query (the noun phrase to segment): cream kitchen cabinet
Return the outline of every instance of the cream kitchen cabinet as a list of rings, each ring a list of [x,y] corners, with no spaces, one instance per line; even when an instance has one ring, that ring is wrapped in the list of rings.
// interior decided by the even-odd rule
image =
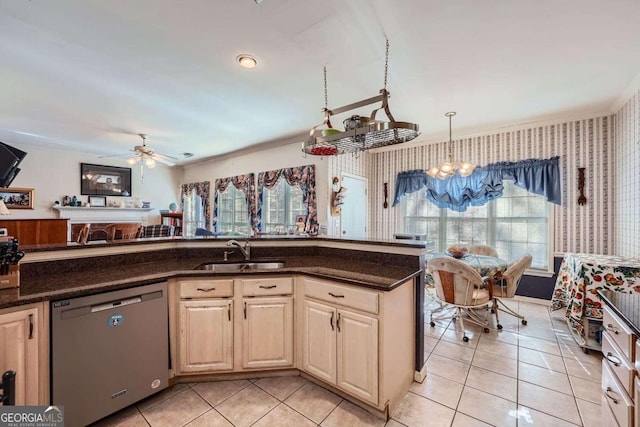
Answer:
[[[242,290],[243,299],[242,304],[242,369],[248,369],[286,367],[292,367],[294,363],[294,329],[293,278],[287,277],[265,278],[240,279],[238,285]]]
[[[40,303],[3,310],[0,310],[0,366],[0,375],[7,370],[12,370],[16,372],[15,405],[35,405],[44,404],[44,397],[47,386],[41,377],[46,374],[45,370],[48,363],[45,359],[42,348],[46,347],[43,324],[45,320],[44,305]]]
[[[413,310],[413,286],[408,282],[390,291],[379,291],[316,278],[304,277],[302,291],[304,295],[300,305],[299,331],[300,353],[300,369],[311,376],[388,414],[394,410],[413,380],[414,327]]]
[[[377,405],[378,401],[378,321],[375,317],[362,315],[352,312],[309,300],[304,300],[305,324],[303,348],[303,369],[323,380],[363,400]]]
[[[234,312],[233,289],[233,280],[186,280],[178,281],[179,291],[179,317],[178,321],[179,337],[179,370],[183,373],[224,371],[233,369],[234,346],[233,333]]]

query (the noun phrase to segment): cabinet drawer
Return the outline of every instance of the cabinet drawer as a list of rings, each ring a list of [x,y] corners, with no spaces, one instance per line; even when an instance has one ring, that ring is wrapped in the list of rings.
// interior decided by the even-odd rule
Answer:
[[[635,337],[630,329],[610,308],[605,306],[603,314],[603,327],[605,331],[609,332],[610,336],[629,361],[634,360],[633,354],[635,341]]]
[[[602,344],[603,362],[607,363],[629,395],[632,395],[633,389],[634,369],[629,360],[622,354],[613,340],[609,332],[605,331],[602,335]]]
[[[602,380],[601,387],[603,395],[609,407],[613,413],[617,422],[621,427],[632,426],[633,406],[633,402],[627,393],[616,378],[615,375],[609,367],[607,361],[603,359],[602,366]]]
[[[353,308],[372,313],[377,314],[379,310],[379,295],[375,292],[320,281],[305,279],[305,296]]]
[[[233,280],[179,280],[180,292],[180,298],[208,298],[233,297]]]
[[[611,427],[618,427],[619,425],[615,418],[614,414],[609,406],[608,399],[602,394],[601,401],[601,416],[602,426]]]
[[[285,295],[293,294],[293,278],[258,278],[256,279],[242,279],[243,296]]]

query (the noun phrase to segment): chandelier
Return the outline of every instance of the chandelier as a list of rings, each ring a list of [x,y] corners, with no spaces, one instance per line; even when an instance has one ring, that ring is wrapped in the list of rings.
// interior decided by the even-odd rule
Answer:
[[[451,121],[456,112],[448,112],[444,115],[449,118],[449,132],[448,155],[448,160],[428,170],[427,174],[432,177],[444,180],[454,175],[458,172],[461,176],[465,177],[470,175],[476,167],[474,164],[467,162],[455,162],[453,159],[453,146]]]
[[[354,153],[369,149],[406,142],[416,138],[419,134],[417,124],[396,121],[390,111],[388,104],[389,93],[386,88],[387,84],[389,48],[389,40],[386,41],[384,88],[380,90],[379,95],[341,107],[333,109],[327,109],[327,90],[326,67],[324,69],[324,91],[325,96],[324,119],[322,123],[311,128],[308,139],[302,143],[302,150],[305,154],[318,155],[333,155],[347,153]],[[330,120],[331,116],[352,110],[381,101],[381,106],[373,110],[369,117],[352,116],[344,121],[345,130],[341,131],[333,128]],[[376,113],[383,109],[389,121],[376,120]],[[323,130],[318,128],[326,126]]]

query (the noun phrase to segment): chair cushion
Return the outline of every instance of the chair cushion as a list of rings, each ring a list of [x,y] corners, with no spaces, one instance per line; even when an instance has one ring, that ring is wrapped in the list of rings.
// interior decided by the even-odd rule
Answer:
[[[490,295],[487,289],[482,288],[480,289],[475,289],[473,293],[473,298],[475,302],[475,305],[478,305],[486,303],[490,301]]]
[[[166,237],[171,235],[171,227],[167,225],[161,225],[157,224],[155,225],[145,226],[143,229],[143,237]]]

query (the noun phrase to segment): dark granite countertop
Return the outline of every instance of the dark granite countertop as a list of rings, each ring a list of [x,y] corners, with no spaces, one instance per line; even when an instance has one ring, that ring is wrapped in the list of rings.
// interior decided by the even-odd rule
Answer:
[[[604,303],[608,306],[620,317],[624,320],[637,336],[640,336],[640,294],[630,294],[605,290],[597,290]]]
[[[200,278],[247,275],[282,275],[303,274],[330,279],[383,291],[391,290],[419,274],[421,270],[415,267],[399,266],[375,262],[366,262],[340,257],[314,256],[278,257],[277,259],[285,262],[285,266],[279,269],[244,272],[223,273],[204,270],[193,270],[200,264],[211,261],[211,258],[188,258],[166,259],[153,262],[144,262],[121,265],[99,265],[100,258],[95,258],[97,264],[91,269],[82,269],[78,271],[30,274],[22,276],[20,288],[0,290],[0,308],[20,305],[42,301],[49,301],[97,293],[157,282],[178,277],[196,277]],[[269,260],[264,257],[261,261]]]

